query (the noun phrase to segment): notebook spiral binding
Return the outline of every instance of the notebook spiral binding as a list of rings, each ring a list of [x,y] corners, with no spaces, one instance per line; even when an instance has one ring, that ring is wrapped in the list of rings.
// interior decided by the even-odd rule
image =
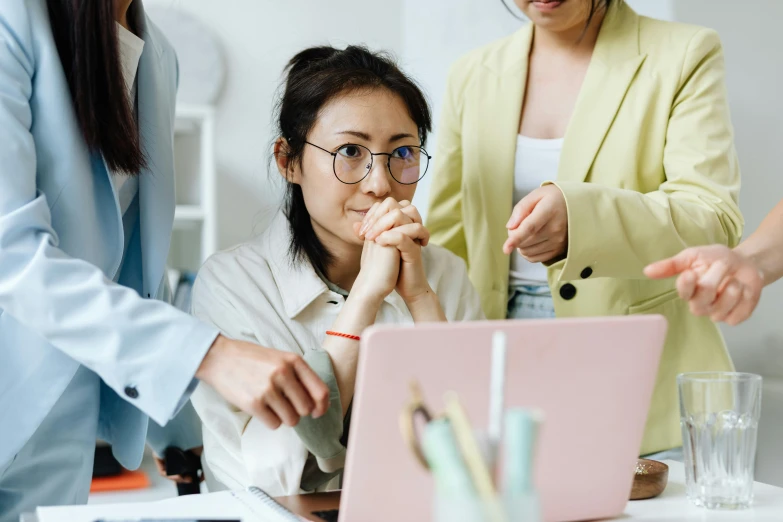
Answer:
[[[262,522],[302,522],[302,519],[280,504],[259,488],[252,486],[247,488],[247,492],[260,501],[260,503],[267,511],[263,513],[258,513],[257,506],[249,506],[240,495],[234,495],[236,499],[242,502],[249,508],[260,515],[264,516]],[[275,518],[267,518],[273,516]]]

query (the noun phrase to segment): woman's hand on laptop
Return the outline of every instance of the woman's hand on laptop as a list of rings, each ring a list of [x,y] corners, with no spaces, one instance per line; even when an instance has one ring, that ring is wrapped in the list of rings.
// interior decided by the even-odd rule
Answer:
[[[221,335],[217,338],[200,365],[196,377],[213,387],[224,399],[244,411],[258,418],[270,428],[275,429],[282,425],[295,426],[303,416],[311,415],[315,418],[322,416],[329,407],[329,389],[301,357],[295,354],[264,347],[252,343],[233,340]]]

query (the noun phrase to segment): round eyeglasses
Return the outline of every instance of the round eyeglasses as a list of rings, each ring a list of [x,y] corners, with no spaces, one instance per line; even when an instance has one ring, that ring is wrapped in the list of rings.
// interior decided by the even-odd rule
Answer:
[[[426,174],[431,157],[422,147],[414,146],[399,146],[390,153],[373,153],[367,147],[356,144],[346,144],[339,147],[335,153],[309,142],[306,143],[333,156],[333,171],[338,180],[346,184],[356,184],[364,180],[372,169],[375,156],[388,156],[387,168],[394,180],[403,185],[409,185],[417,183]]]

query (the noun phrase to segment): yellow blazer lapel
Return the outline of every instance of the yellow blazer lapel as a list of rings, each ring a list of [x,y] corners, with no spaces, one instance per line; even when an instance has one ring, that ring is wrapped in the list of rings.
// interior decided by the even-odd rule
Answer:
[[[646,56],[639,51],[639,17],[623,1],[612,4],[604,21],[570,122],[566,133],[558,171],[558,181],[584,181],[630,85]]]
[[[476,107],[478,126],[475,138],[480,178],[480,199],[483,203],[485,231],[490,239],[494,264],[498,270],[508,269],[508,257],[502,253],[502,246],[507,237],[504,225],[511,215],[516,145],[522,105],[527,78],[528,60],[533,31],[532,24],[527,24],[510,39],[509,45],[486,63],[489,73],[483,75],[480,81],[479,103]]]

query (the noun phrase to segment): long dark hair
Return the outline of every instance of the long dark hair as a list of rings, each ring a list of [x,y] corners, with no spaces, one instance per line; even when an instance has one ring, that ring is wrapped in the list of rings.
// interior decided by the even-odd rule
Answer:
[[[307,136],[315,124],[319,113],[323,106],[333,98],[343,93],[359,90],[383,88],[400,97],[408,109],[410,116],[418,128],[420,141],[424,144],[432,125],[430,109],[425,97],[418,85],[400,70],[389,55],[382,53],[374,53],[363,47],[350,46],[342,50],[327,46],[309,48],[299,53],[291,59],[286,68],[287,76],[282,88],[282,95],[276,107],[278,134],[286,140],[288,146],[281,152],[287,155],[289,162],[300,165]],[[306,207],[301,186],[289,181],[286,185],[283,209],[288,221],[292,235],[290,251],[293,261],[309,260],[312,265],[323,274],[333,261],[333,256],[318,238],[312,226],[310,215]]]
[[[132,101],[128,98],[120,61],[117,25],[115,21],[115,2],[111,0],[47,0],[51,28],[69,87],[76,115],[84,140],[91,151],[102,154],[108,166],[113,170],[133,175],[138,174],[145,166],[145,159],[140,143],[138,127],[134,117]],[[135,4],[131,3],[127,16],[131,28],[137,35],[142,28],[137,26],[138,9]]]
[[[604,9],[604,10],[608,9],[612,0],[591,0],[591,6],[589,14],[585,24],[584,32],[586,32],[588,29],[595,16],[600,10]]]

